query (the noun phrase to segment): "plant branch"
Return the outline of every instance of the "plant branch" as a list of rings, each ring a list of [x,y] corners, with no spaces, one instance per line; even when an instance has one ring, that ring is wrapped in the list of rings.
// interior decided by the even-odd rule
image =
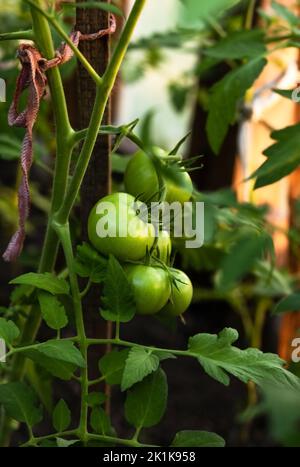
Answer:
[[[39,267],[39,272],[45,272],[53,270],[56,260],[58,248],[58,238],[51,224],[51,219],[52,213],[58,209],[64,196],[67,184],[69,167],[71,155],[71,150],[68,141],[68,137],[72,134],[72,130],[69,120],[66,102],[60,72],[56,66],[47,72],[48,81],[50,88],[54,117],[56,125],[56,138],[57,146],[51,205],[51,209]],[[39,13],[35,8],[31,9],[34,37],[38,47],[45,58],[49,59],[53,58],[55,53],[50,28],[46,18]],[[41,321],[40,311],[38,307],[33,306],[29,314],[21,334],[20,341],[20,345],[34,341],[36,335],[38,331]],[[16,381],[23,379],[25,368],[25,359],[20,352],[15,357],[12,366],[10,380]],[[11,430],[8,419],[6,417],[1,432],[0,446],[8,444]],[[39,5],[41,0],[36,0],[34,6]]]
[[[69,224],[58,224],[54,222],[53,226],[57,233],[63,248],[69,273],[69,277],[73,301],[73,306],[79,342],[79,346],[83,357],[87,365],[81,371],[81,409],[79,430],[81,435],[81,440],[86,441],[88,409],[87,399],[88,391],[88,369],[87,346],[81,298],[78,281],[74,266],[74,259]]]
[[[74,55],[78,58],[89,74],[94,81],[98,84],[102,82],[102,78],[98,74],[80,51],[73,43],[72,41],[62,28],[55,18],[55,17],[50,14],[41,7],[33,0],[23,0],[33,8],[37,10],[41,15],[43,15],[61,37],[70,47],[74,53]]]
[[[64,224],[67,220],[73,207],[74,203],[77,198],[88,165],[91,157],[96,140],[100,130],[102,120],[107,102],[114,85],[124,57],[129,45],[130,40],[140,15],[147,0],[136,0],[114,53],[106,71],[104,75],[102,84],[98,85],[95,102],[90,123],[84,143],[73,175],[66,196],[62,205],[54,219],[60,224]]]
[[[35,37],[32,29],[29,30],[12,32],[8,33],[4,33],[0,34],[0,41],[19,40],[34,40]]]
[[[256,4],[256,0],[248,0],[249,3],[248,6],[246,14],[245,25],[245,29],[246,29],[250,30],[252,27],[255,11]]]

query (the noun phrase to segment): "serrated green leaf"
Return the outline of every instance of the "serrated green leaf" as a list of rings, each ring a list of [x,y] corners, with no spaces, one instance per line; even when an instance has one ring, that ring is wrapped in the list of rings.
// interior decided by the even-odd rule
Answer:
[[[145,349],[137,347],[133,347],[130,351],[128,357],[126,361],[122,379],[121,388],[122,392],[126,390],[138,382],[142,381],[143,379],[151,373],[157,370],[159,366],[159,358],[152,352],[146,351]]]
[[[204,54],[220,60],[252,58],[263,55],[266,51],[266,48],[263,41],[265,33],[263,30],[257,29],[251,30],[243,30],[235,32],[220,40],[217,44],[210,48],[204,50]]]
[[[264,58],[255,58],[238,68],[231,71],[220,81],[212,87],[209,103],[209,113],[206,128],[210,144],[215,153],[218,153],[224,140],[230,125],[235,124],[238,102],[243,99],[246,92],[253,84],[260,74],[267,62]]]
[[[121,351],[114,350],[101,358],[99,362],[99,369],[101,374],[104,378],[107,384],[112,385],[117,385],[121,384],[124,369],[126,360],[128,356],[129,350],[126,349]]]
[[[104,281],[106,276],[108,260],[102,256],[87,243],[83,243],[77,247],[77,254],[75,260],[75,269],[77,274],[82,277],[86,278],[89,277],[92,283],[100,283]]]
[[[18,284],[29,285],[49,292],[54,295],[59,294],[68,294],[69,290],[69,286],[67,282],[63,279],[57,277],[53,274],[49,273],[42,273],[44,274],[36,273],[28,273],[20,276],[10,281],[10,284]]]
[[[9,416],[18,421],[24,422],[29,426],[33,426],[40,422],[42,418],[42,411],[37,405],[37,397],[30,387],[24,383],[18,382],[9,383],[0,385],[0,403],[4,408]]]
[[[185,431],[181,431],[177,433],[171,445],[173,447],[225,447],[225,442],[223,438],[216,434],[211,432],[201,431],[195,431],[187,430]]]
[[[70,341],[62,340],[49,340],[44,343],[38,345],[36,348],[37,351],[51,358],[65,362],[70,363],[83,368],[86,366],[84,359],[81,353],[77,347],[75,347],[74,343]]]
[[[274,308],[273,313],[276,314],[280,314],[286,312],[299,311],[300,309],[300,293],[295,293],[283,298]]]
[[[298,378],[294,375],[283,368],[285,362],[276,355],[269,353],[264,353],[255,348],[250,348],[243,350],[231,345],[238,339],[238,334],[236,330],[230,328],[226,328],[218,334],[220,335],[204,334],[199,334],[190,338],[188,350],[199,362],[208,375],[225,385],[229,385],[229,378],[228,373],[236,377],[245,383],[252,381],[259,385],[267,384],[280,385],[286,385],[287,387],[300,388]]]
[[[19,329],[18,328],[13,321],[4,319],[5,318],[0,318],[0,338],[4,340],[7,344],[11,344],[13,343],[15,339],[17,339],[20,333]]]
[[[115,322],[129,322],[134,316],[136,312],[136,306],[133,291],[132,293],[132,288],[122,267],[115,257],[110,256],[109,260],[107,273],[104,284],[102,300],[103,305],[103,309],[101,310],[101,314],[104,319]]]
[[[86,400],[87,404],[91,407],[98,406],[102,405],[107,399],[107,396],[103,393],[99,391],[100,392],[93,392],[88,394],[86,398]]]
[[[264,151],[264,154],[268,159],[252,174],[250,178],[256,178],[255,189],[272,184],[293,172],[300,165],[300,124],[297,124],[272,133],[271,137],[277,142]]]
[[[58,330],[64,328],[68,323],[68,319],[65,310],[63,306],[59,301],[56,296],[44,291],[39,291],[38,296],[38,300],[40,305],[42,317],[51,329]]]
[[[71,423],[71,412],[68,406],[62,398],[57,404],[55,408],[54,407],[52,422],[53,420],[53,425],[57,432],[62,432],[66,430],[67,430]]]
[[[254,232],[252,233],[243,234],[222,261],[217,284],[218,289],[223,291],[228,290],[231,288],[248,273],[249,273],[257,260],[261,259],[262,255],[266,248],[267,244],[266,236]]]
[[[127,421],[136,428],[147,427],[151,427],[159,423],[165,412],[167,403],[168,388],[166,375],[160,368],[155,372],[148,376],[141,382],[132,387],[127,393],[125,404],[125,416]]]
[[[23,352],[23,355],[31,360],[41,367],[45,369],[52,375],[64,381],[67,381],[71,379],[77,366],[73,364],[54,358],[49,355],[45,355],[37,350],[33,349],[30,349]]]
[[[106,413],[102,408],[98,406],[94,406],[91,412],[90,423],[95,433],[102,435],[109,435],[111,431],[111,423],[109,417]]]

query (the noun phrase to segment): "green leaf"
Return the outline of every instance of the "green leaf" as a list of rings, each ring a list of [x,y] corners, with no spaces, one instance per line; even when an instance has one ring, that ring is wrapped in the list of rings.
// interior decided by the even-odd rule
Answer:
[[[136,310],[135,301],[131,286],[122,267],[115,257],[110,256],[109,259],[107,274],[105,280],[102,299],[103,307],[101,314],[104,319],[115,322],[129,322],[134,317]]]
[[[299,311],[300,309],[300,293],[295,293],[283,298],[275,307],[273,311],[274,314],[280,314],[286,312]]]
[[[208,1],[190,0],[181,0],[183,4],[186,8],[186,12],[184,16],[184,25],[187,27],[193,27],[197,24],[202,21],[207,21],[211,17],[217,17],[223,14],[227,9],[232,7],[241,0],[212,0]]]
[[[298,26],[300,22],[299,17],[295,14],[293,13],[291,9],[286,7],[282,4],[275,1],[272,1],[271,5],[273,10],[282,18],[286,20],[291,26]]]
[[[66,430],[67,430],[71,423],[71,412],[68,406],[62,398],[57,404],[53,412],[53,416],[52,421],[53,421],[53,425],[57,432],[62,432]]]
[[[195,431],[187,430],[185,431],[181,431],[177,433],[171,445],[173,447],[225,447],[225,442],[223,438],[216,434],[211,432],[201,431]]]
[[[63,279],[61,279],[50,273],[45,273],[41,274],[37,273],[27,273],[16,278],[10,281],[10,284],[23,284],[32,286],[49,292],[54,295],[59,294],[68,294],[69,290],[69,286],[67,282]]]
[[[99,391],[100,392],[93,392],[88,394],[86,398],[86,400],[87,404],[91,407],[98,406],[102,405],[107,399],[107,396],[103,393]]]
[[[137,347],[133,347],[130,351],[126,362],[123,374],[121,386],[121,390],[125,391],[136,383],[141,381],[147,376],[151,373],[157,370],[159,366],[159,358],[153,352]]]
[[[273,91],[281,96],[286,98],[292,100],[293,96],[293,93],[294,89],[285,90],[281,89],[273,89]]]
[[[4,319],[5,318],[0,318],[0,338],[4,340],[7,344],[11,344],[13,343],[15,339],[17,339],[20,333],[19,329],[18,328],[13,321]]]
[[[19,382],[9,383],[0,385],[0,403],[4,408],[9,416],[20,422],[25,422],[29,426],[33,426],[40,422],[42,418],[42,410],[36,406],[37,401],[37,397],[30,387],[23,383]]]
[[[148,376],[141,382],[137,384],[128,391],[125,403],[125,416],[127,421],[136,428],[147,427],[151,427],[159,423],[165,412],[167,402],[168,388],[166,376],[162,369],[160,369]]]
[[[67,3],[62,2],[61,5],[66,8],[79,8],[86,9],[84,8],[91,9],[100,9],[114,14],[120,16],[124,16],[123,12],[116,6],[112,4],[104,2],[86,1],[88,2],[78,2],[74,3],[66,2]]]
[[[30,386],[36,394],[38,398],[48,413],[52,413],[53,407],[53,396],[52,379],[48,373],[43,369],[37,365],[36,365],[34,361],[26,361],[26,381]]]
[[[102,435],[109,435],[111,431],[111,424],[110,419],[106,413],[102,408],[98,406],[94,406],[91,412],[90,423],[95,433]]]
[[[223,384],[228,385],[230,381],[228,373],[236,377],[245,383],[252,381],[259,385],[268,384],[278,385],[282,384],[288,387],[299,387],[299,381],[297,377],[283,368],[285,362],[276,355],[269,353],[264,353],[255,348],[251,348],[243,350],[231,345],[238,339],[238,332],[230,328],[226,328],[218,334],[220,335],[204,334],[199,334],[194,336],[189,339],[189,353],[196,357],[207,374],[218,381]]]
[[[80,367],[84,368],[86,364],[82,355],[78,348],[74,344],[73,342],[64,340],[49,340],[44,343],[40,344],[35,348],[41,353],[49,357],[69,363],[73,364]]]
[[[169,90],[170,98],[172,104],[174,108],[177,112],[181,112],[184,110],[191,87],[180,83],[175,82],[171,82],[169,86]]]
[[[229,253],[225,256],[223,261],[222,261],[217,285],[219,290],[225,291],[233,287],[237,282],[243,278],[245,274],[249,273],[257,260],[260,259],[267,245],[267,236],[256,233],[248,233],[242,235],[231,249]]]
[[[21,141],[15,138],[5,134],[1,134],[0,137],[0,159],[7,160],[17,160],[20,158],[21,148]]]
[[[121,351],[114,350],[101,358],[99,362],[99,369],[101,374],[104,378],[107,384],[112,385],[120,385],[122,380],[123,373],[125,365],[128,355],[129,351],[126,349]]]
[[[263,41],[265,33],[263,30],[255,29],[257,30],[244,30],[232,33],[218,42],[217,44],[210,48],[204,50],[204,53],[209,56],[220,60],[227,59],[234,59],[255,58],[262,55],[267,51]]]
[[[83,244],[77,247],[77,255],[75,259],[75,267],[76,273],[81,277],[88,278],[94,283],[100,283],[104,281],[106,276],[107,268],[108,261],[89,245],[87,243],[83,243]]]
[[[65,310],[63,306],[56,297],[47,292],[43,291],[39,291],[38,296],[38,300],[40,305],[42,317],[51,329],[58,330],[64,328],[68,323],[68,319]]]
[[[264,151],[264,155],[267,156],[267,160],[251,175],[251,178],[256,178],[255,189],[269,185],[279,180],[293,172],[300,165],[300,124],[297,124],[272,133],[271,137],[277,142]]]
[[[260,74],[267,63],[265,59],[259,57],[251,60],[247,63],[238,68],[231,71],[220,81],[212,87],[209,103],[209,113],[206,128],[210,144],[215,153],[218,153],[224,140],[230,125],[234,124],[236,120],[237,108],[239,101],[243,99],[246,92],[253,84]]]
[[[296,447],[299,447],[300,443],[299,436],[300,406],[299,389],[266,386],[262,388],[263,396],[263,400],[262,407],[263,411],[267,413],[269,420],[270,431],[273,438],[286,446],[295,447],[293,441],[296,435],[297,439],[298,437]]]
[[[53,358],[51,355],[45,355],[34,349],[30,349],[23,352],[23,355],[31,360],[41,367],[46,369],[50,374],[62,380],[67,381],[71,379],[77,366],[73,364]]]
[[[79,442],[79,440],[78,439],[72,440],[68,440],[58,437],[56,439],[57,447],[62,447],[66,448],[71,446]]]

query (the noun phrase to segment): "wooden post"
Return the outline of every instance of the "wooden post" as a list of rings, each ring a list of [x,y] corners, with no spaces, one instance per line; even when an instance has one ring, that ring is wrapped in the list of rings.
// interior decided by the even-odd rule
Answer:
[[[111,188],[111,172],[110,161],[111,141],[109,136],[99,136],[81,189],[81,215],[82,237],[84,241],[88,241],[87,230],[87,223],[90,210],[99,199],[109,193]],[[97,337],[104,337],[111,334],[111,325],[105,325],[99,316],[100,298],[101,292],[98,285],[90,289],[90,291],[84,301],[85,321],[87,335]],[[79,96],[78,103],[80,103],[77,110],[79,118],[79,123],[81,128],[85,128],[88,126],[95,97],[95,86],[92,80],[88,75],[85,69],[79,64],[77,79]],[[90,42],[80,42],[80,49],[81,51],[100,75],[103,75],[108,63],[110,54],[110,37],[106,36],[98,40]],[[107,12],[99,9],[88,9],[77,9],[76,20],[76,29],[86,34],[95,32],[99,30],[107,28],[109,23],[109,16]],[[97,377],[97,362],[99,358],[99,350],[91,349],[89,361],[91,370],[90,377]],[[109,125],[111,119],[110,102],[107,107],[103,121],[103,125]]]

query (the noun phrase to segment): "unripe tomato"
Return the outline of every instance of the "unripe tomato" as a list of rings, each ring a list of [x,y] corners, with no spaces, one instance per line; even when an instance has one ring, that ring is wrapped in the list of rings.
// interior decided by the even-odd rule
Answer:
[[[188,276],[184,272],[177,269],[172,269],[171,271],[177,284],[172,284],[171,298],[161,312],[174,316],[178,316],[183,314],[187,310],[191,303],[193,294],[193,287],[191,282]]]
[[[143,151],[138,151],[133,157],[127,166],[125,173],[124,179],[126,191],[134,196],[139,196],[139,200],[147,202],[152,197],[151,201],[158,201],[159,197],[158,193],[159,189],[159,183],[156,170],[150,158]],[[187,172],[178,170],[178,167],[168,166],[165,162],[161,161],[161,174],[166,187],[166,194],[165,201],[171,203],[176,201],[182,203],[189,201],[193,192],[193,186],[191,178]]]
[[[171,288],[169,277],[165,270],[159,267],[155,267],[143,265],[133,265],[128,264],[123,267],[127,274],[127,278],[132,286],[137,308],[137,313],[143,315],[151,315],[160,311],[166,304],[170,296]]]
[[[111,254],[123,261],[136,261],[141,259],[146,256],[147,249],[150,251],[155,239],[155,230],[153,225],[144,220],[146,215],[140,216],[140,212],[147,207],[140,202],[135,200],[131,195],[124,193],[115,193],[102,198],[94,207],[89,215],[88,224],[88,233],[90,241],[95,248],[103,254],[107,255]]]
[[[166,264],[170,258],[171,255],[172,245],[169,233],[165,230],[163,230],[159,232],[159,234],[158,239],[156,247],[154,251],[154,256],[158,258],[163,262]]]

